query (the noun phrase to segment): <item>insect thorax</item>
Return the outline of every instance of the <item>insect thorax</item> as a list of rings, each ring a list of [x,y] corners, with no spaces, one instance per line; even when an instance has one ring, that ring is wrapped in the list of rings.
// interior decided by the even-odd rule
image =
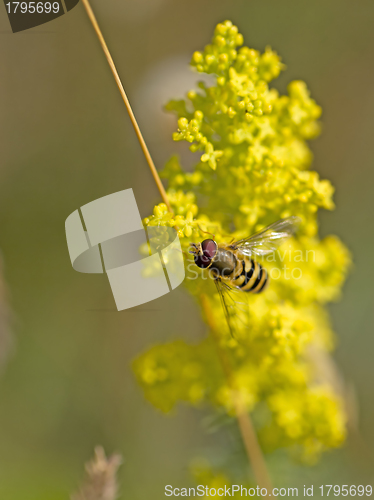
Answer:
[[[237,266],[238,262],[236,257],[232,251],[222,248],[218,247],[217,252],[214,258],[214,260],[211,266],[212,270],[216,271],[219,276],[231,276],[234,272]]]

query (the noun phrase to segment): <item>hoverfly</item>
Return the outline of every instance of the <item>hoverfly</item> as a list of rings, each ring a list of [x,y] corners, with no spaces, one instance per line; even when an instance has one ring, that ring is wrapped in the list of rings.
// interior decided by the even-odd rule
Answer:
[[[219,294],[225,315],[231,335],[234,337],[235,323],[239,318],[243,322],[248,306],[247,300],[243,297],[242,292],[257,293],[264,291],[269,282],[269,276],[265,268],[254,259],[270,254],[275,251],[284,241],[295,233],[301,220],[297,217],[293,216],[288,218],[281,219],[258,232],[250,236],[234,242],[217,244],[214,239],[206,239],[199,244],[191,243],[191,252],[194,256],[194,262],[199,268],[210,270]]]

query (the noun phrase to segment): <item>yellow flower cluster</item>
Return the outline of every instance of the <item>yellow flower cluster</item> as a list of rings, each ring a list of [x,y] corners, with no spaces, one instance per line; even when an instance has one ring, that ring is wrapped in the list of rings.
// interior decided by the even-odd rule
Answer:
[[[273,414],[272,422],[261,431],[263,441],[273,447],[274,435],[277,435],[276,441],[281,441],[283,446],[298,445],[302,457],[306,462],[313,463],[324,449],[337,447],[344,441],[345,433],[345,419],[340,409],[338,400],[329,387],[320,386],[306,389],[302,392],[286,389],[273,394],[268,400],[268,404]]]
[[[224,496],[223,493],[229,489],[231,497],[237,498],[241,497],[240,492],[235,491],[233,492],[231,488],[232,484],[226,474],[222,471],[214,471],[208,462],[200,459],[201,460],[195,460],[191,467],[191,472],[195,480],[196,484],[204,486],[204,489],[199,491],[201,498],[208,498],[214,496]],[[247,484],[243,487],[249,487]],[[201,494],[205,492],[205,495]]]
[[[211,86],[201,83],[182,100],[169,102],[167,109],[178,115],[178,129],[173,136],[175,141],[188,141],[193,152],[201,151],[201,157],[192,171],[185,171],[177,157],[170,158],[161,175],[168,180],[168,194],[173,213],[169,213],[165,204],[157,204],[152,215],[144,220],[144,225],[176,227],[184,250],[214,233],[217,242],[226,242],[246,236],[283,217],[298,215],[302,221],[298,236],[283,246],[277,254],[262,260],[271,278],[269,289],[261,295],[249,295],[250,321],[233,339],[225,325],[225,317],[213,283],[194,266],[192,258],[186,254],[186,287],[201,306],[201,296],[207,297],[215,322],[220,328],[215,332],[232,365],[235,384],[249,410],[256,412],[258,408],[267,407],[268,417],[260,421],[258,430],[267,449],[286,447],[309,459],[316,459],[321,451],[341,445],[345,435],[343,405],[330,386],[322,386],[314,377],[308,350],[314,344],[327,351],[334,347],[334,336],[324,304],[338,298],[350,264],[350,254],[336,236],[318,239],[317,212],[319,208],[333,209],[333,186],[309,168],[313,157],[306,142],[318,135],[321,109],[311,97],[305,83],[298,81],[290,83],[287,95],[281,95],[268,85],[284,68],[278,55],[268,47],[263,54],[243,46],[243,37],[231,22],[227,21],[216,26],[212,41],[203,51],[194,53],[191,64],[197,71],[212,74],[216,83]],[[153,347],[134,361],[135,374],[147,397],[157,408],[169,413],[179,401],[194,405],[210,404],[232,415],[233,411],[232,395],[222,371],[212,341],[209,337],[195,345],[179,340]]]
[[[215,355],[213,346],[209,340],[205,340],[197,346],[187,344],[180,339],[163,346],[157,345],[148,350],[145,354],[136,360],[135,367],[138,380],[145,392],[147,399],[151,401],[153,405],[165,412],[170,412],[178,401],[184,401],[193,405],[199,404],[209,393],[212,397],[212,389],[214,385],[217,392],[224,382],[222,371]]]

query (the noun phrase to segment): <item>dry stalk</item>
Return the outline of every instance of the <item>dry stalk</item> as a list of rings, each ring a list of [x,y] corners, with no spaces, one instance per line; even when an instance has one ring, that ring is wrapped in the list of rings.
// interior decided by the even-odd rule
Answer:
[[[221,346],[218,334],[218,328],[207,297],[201,294],[200,299],[205,315],[208,324],[214,341],[221,364],[231,392],[234,409],[239,428],[248,458],[253,470],[256,481],[261,488],[266,488],[269,494],[272,490],[272,485],[264,457],[255,432],[251,418],[244,405],[242,400],[242,396],[235,386],[235,382],[233,378],[230,362],[225,351]]]
[[[116,500],[118,497],[118,486],[116,476],[117,471],[122,461],[120,455],[113,455],[107,458],[104,451],[100,446],[95,449],[95,455],[93,459],[86,464],[86,477],[84,482],[79,491],[71,496],[71,500]]]
[[[111,55],[92,9],[88,0],[82,0],[83,5],[91,22],[103,50],[119,90],[126,107],[128,113],[142,150],[162,198],[164,202],[167,206],[169,211],[172,212],[170,204],[164,187],[159,176],[138,124],[125,91],[117,70]]]

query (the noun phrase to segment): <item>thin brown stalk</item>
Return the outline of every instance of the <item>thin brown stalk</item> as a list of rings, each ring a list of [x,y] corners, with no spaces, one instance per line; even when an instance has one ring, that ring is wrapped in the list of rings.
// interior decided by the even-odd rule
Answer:
[[[88,0],[82,0],[83,5],[95,31],[105,55],[115,80],[121,95],[124,102],[132,124],[140,144],[142,150],[162,198],[164,202],[167,206],[169,211],[172,212],[172,210],[167,195],[149,151],[142,134],[132,109],[128,98],[111,55],[104,38],[90,4]]]
[[[268,493],[272,492],[272,485],[264,457],[255,432],[251,418],[244,405],[240,393],[237,389],[233,376],[230,361],[225,351],[220,345],[218,334],[217,336],[218,328],[207,297],[206,295],[201,295],[200,299],[205,315],[208,324],[214,340],[224,373],[231,391],[235,414],[248,458],[253,470],[253,473],[258,484],[262,488],[266,488]]]
[[[271,483],[264,458],[250,417],[243,405],[239,393],[236,391],[233,379],[230,364],[225,352],[220,346],[217,336],[217,327],[215,323],[214,317],[211,312],[207,297],[203,296],[201,298],[204,310],[217,347],[223,370],[234,395],[234,399],[235,413],[248,458],[252,466],[253,472],[257,482],[261,488],[267,488],[269,494],[272,488]],[[167,206],[170,212],[172,211],[167,195],[145,142],[131,107],[120,78],[104,38],[88,0],[81,0],[96,33],[104,52],[124,102],[144,154],[163,201]]]

